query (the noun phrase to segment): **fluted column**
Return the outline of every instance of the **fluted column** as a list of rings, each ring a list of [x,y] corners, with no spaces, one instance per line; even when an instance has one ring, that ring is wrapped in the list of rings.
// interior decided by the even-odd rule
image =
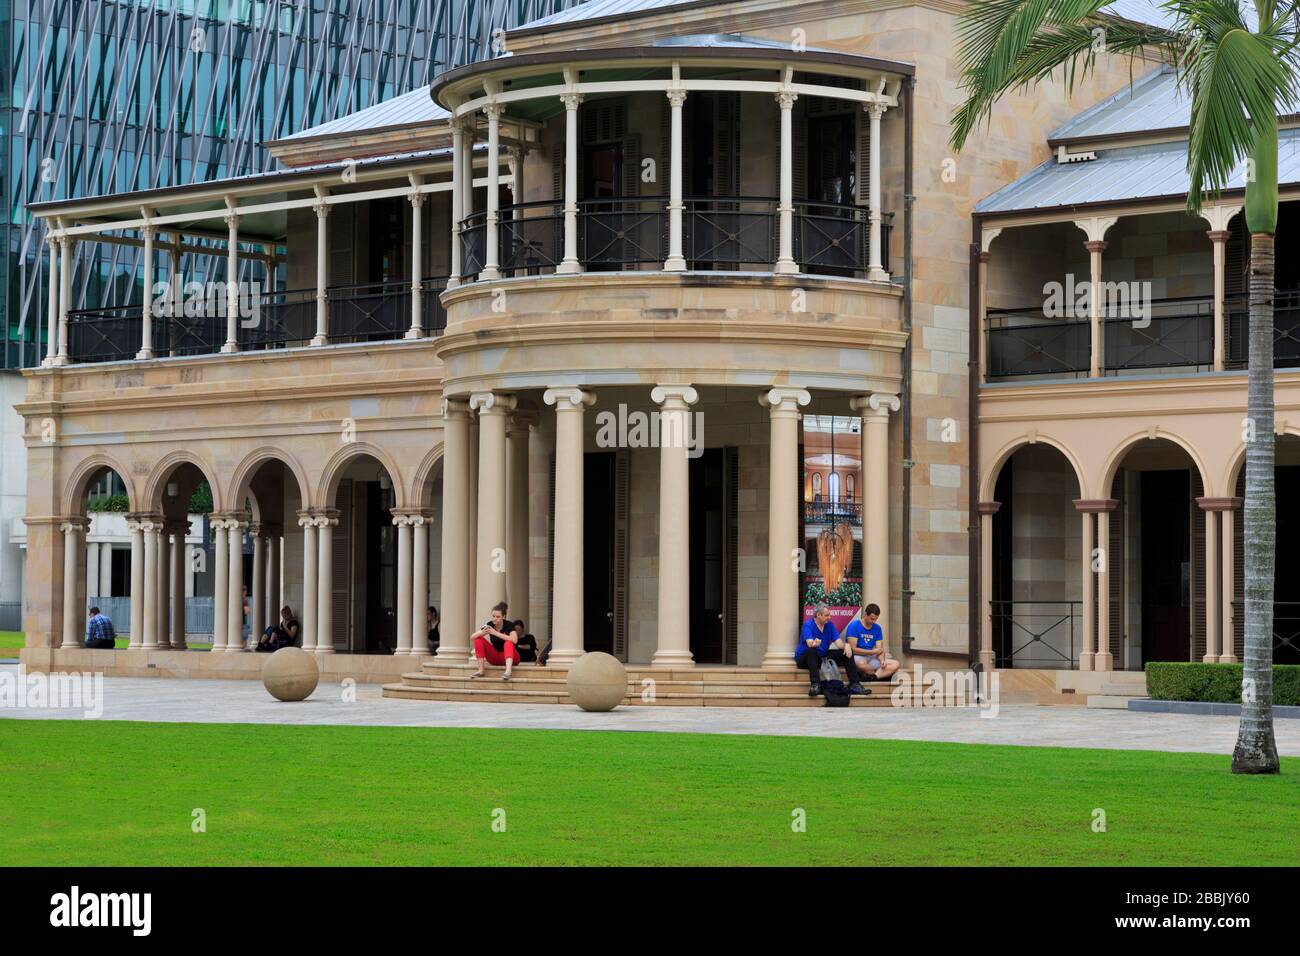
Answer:
[[[670,107],[670,182],[668,210],[669,224],[669,236],[668,255],[664,265],[665,271],[683,271],[686,267],[683,251],[683,150],[682,109],[688,93],[683,89],[671,89],[666,92]]]
[[[693,667],[693,656],[690,650],[690,579],[689,468],[690,406],[698,400],[698,392],[691,385],[657,385],[651,392],[652,401],[660,406],[660,470],[657,647],[651,663],[655,666],[670,667]]]
[[[517,411],[511,416],[507,431],[507,449],[506,476],[508,507],[506,526],[507,551],[506,598],[509,603],[511,618],[529,621],[529,443],[531,427],[537,416],[530,411]]]
[[[318,559],[317,530],[314,514],[310,510],[298,511],[298,521],[303,533],[303,587],[300,620],[303,650],[314,651],[317,637]]]
[[[878,623],[888,638],[891,610],[889,508],[889,443],[888,434],[890,413],[899,411],[902,405],[897,395],[885,393],[873,393],[853,400],[850,406],[862,416],[861,442],[862,460],[864,603],[876,603],[882,609]]]
[[[567,667],[583,654],[585,637],[584,598],[584,410],[596,401],[595,394],[576,387],[547,389],[543,396],[544,403],[556,408],[554,548],[552,634],[552,651],[548,662]]]
[[[583,98],[582,94],[575,92],[561,94],[560,98],[566,110],[564,224],[564,258],[556,268],[557,273],[577,273],[583,271],[578,255],[578,110]]]
[[[127,518],[127,527],[131,537],[130,623],[129,649],[139,649],[145,644],[145,608],[146,598],[145,575],[145,522],[148,516],[140,515],[132,515]]]
[[[505,473],[507,450],[506,427],[507,416],[515,407],[515,397],[489,392],[478,392],[470,396],[470,407],[478,412],[479,425],[477,547],[476,605],[473,610],[476,620],[485,615],[492,606],[506,597],[506,569],[512,557],[507,551],[505,532],[507,507]]]
[[[60,526],[63,536],[64,560],[63,583],[63,628],[61,648],[76,648],[81,646],[84,634],[83,622],[85,609],[78,593],[79,563],[79,553],[82,548],[88,521],[80,516],[64,519]]]
[[[338,512],[333,509],[320,509],[316,517],[318,557],[317,566],[318,579],[316,613],[316,641],[315,652],[319,654],[334,653],[332,593],[333,587],[333,555],[332,532],[338,521]]]
[[[1000,509],[1001,501],[979,502],[981,563],[979,604],[980,624],[980,640],[979,661],[986,673],[996,668],[996,656],[993,644],[993,517]]]
[[[780,150],[779,219],[778,258],[774,268],[777,273],[797,273],[798,266],[793,257],[793,158],[792,110],[798,95],[790,91],[781,91],[775,95],[780,114],[779,146]]]
[[[227,581],[227,635],[225,651],[233,653],[246,650],[243,634],[243,533],[248,524],[241,516],[231,516],[227,521],[227,551],[229,567]]]
[[[412,631],[413,615],[412,592],[412,516],[408,513],[393,513],[392,522],[397,531],[397,549],[396,648],[395,653],[399,655],[409,655],[412,651]]]
[[[760,403],[768,409],[770,419],[767,648],[763,661],[764,667],[794,667],[792,651],[799,625],[799,584],[801,563],[797,561],[800,495],[799,490],[800,464],[798,458],[800,407],[810,404],[811,396],[807,389],[777,386],[760,395]]]
[[[424,509],[411,512],[412,542],[411,609],[412,623],[412,639],[411,654],[426,657],[429,653],[426,619],[429,603],[429,589],[428,570],[430,513]]]
[[[469,439],[469,412],[467,403],[445,397],[442,405],[443,445],[443,469],[441,595],[440,643],[436,657],[453,662],[468,659],[471,628],[469,596],[470,569],[456,557],[469,553],[469,461],[471,454]]]

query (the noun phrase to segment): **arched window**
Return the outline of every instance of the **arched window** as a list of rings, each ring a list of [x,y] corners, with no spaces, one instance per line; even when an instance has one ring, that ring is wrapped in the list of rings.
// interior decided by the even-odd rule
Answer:
[[[836,472],[832,471],[829,476],[829,497],[832,502],[838,502],[840,498],[840,475]]]
[[[814,472],[812,477],[813,499],[815,501],[821,500],[822,482],[822,478],[820,472]]]
[[[853,474],[847,474],[845,480],[845,485],[846,499],[851,502],[856,500],[855,493],[855,482]]]

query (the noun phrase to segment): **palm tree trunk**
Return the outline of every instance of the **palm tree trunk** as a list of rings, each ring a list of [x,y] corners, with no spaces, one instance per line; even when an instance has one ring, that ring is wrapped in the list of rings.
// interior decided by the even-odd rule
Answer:
[[[1243,526],[1244,539],[1245,617],[1242,706],[1239,734],[1232,760],[1233,773],[1278,773],[1279,767],[1272,722],[1272,650],[1276,528],[1275,513],[1274,357],[1273,352],[1274,234],[1259,232],[1251,236],[1249,304],[1246,481]]]

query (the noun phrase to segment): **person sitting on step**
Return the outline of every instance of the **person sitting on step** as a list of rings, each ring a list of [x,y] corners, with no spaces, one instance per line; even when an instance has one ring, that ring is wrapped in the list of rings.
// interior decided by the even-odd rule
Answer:
[[[97,606],[91,606],[89,610],[89,615],[85,645],[88,649],[115,649],[115,631],[111,620],[108,616],[103,614]]]
[[[295,646],[298,637],[299,623],[294,616],[290,605],[285,605],[280,612],[280,620],[276,623],[267,627],[259,639],[255,648],[255,652],[268,652],[272,653],[284,647]]]
[[[515,631],[506,623],[505,616],[508,606],[505,602],[501,602],[493,607],[490,620],[483,625],[474,633],[472,641],[478,670],[470,677],[477,678],[484,676],[484,663],[491,663],[495,666],[505,665],[503,680],[510,680],[512,675],[512,666],[520,660]]]
[[[795,653],[796,666],[808,670],[810,683],[809,696],[816,697],[821,693],[820,674],[823,661],[829,660],[835,664],[844,666],[852,694],[867,694],[871,692],[861,686],[857,670],[852,661],[852,654],[847,652],[830,618],[829,608],[824,604],[819,604],[814,607],[813,617],[805,621],[796,644]]]
[[[538,660],[538,646],[535,636],[526,632],[526,626],[524,620],[520,619],[513,622],[512,628],[516,636],[516,644],[521,662],[533,663]]]
[[[871,680],[887,680],[899,669],[899,662],[888,656],[882,629],[878,622],[880,611],[878,604],[870,603],[865,605],[845,629],[844,636],[847,647],[852,650],[854,663],[859,673]]]

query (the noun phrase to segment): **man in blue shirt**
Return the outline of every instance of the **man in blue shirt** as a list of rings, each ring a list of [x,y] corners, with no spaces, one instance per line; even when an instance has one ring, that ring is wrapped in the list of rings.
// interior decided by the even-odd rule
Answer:
[[[91,606],[89,610],[89,617],[87,629],[86,647],[92,649],[113,649],[115,645],[115,631],[111,620],[105,615],[101,613],[99,607]]]
[[[809,696],[816,697],[821,693],[820,682],[821,662],[827,659],[843,666],[849,679],[851,694],[867,694],[871,692],[861,687],[858,672],[853,662],[853,655],[847,651],[830,619],[830,613],[826,604],[818,604],[814,609],[813,618],[805,621],[796,644],[795,653],[796,666],[808,670],[810,683]]]
[[[878,623],[880,607],[872,602],[866,605],[844,630],[845,644],[852,652],[857,671],[875,680],[886,680],[898,670],[899,662],[888,657],[882,628]]]

